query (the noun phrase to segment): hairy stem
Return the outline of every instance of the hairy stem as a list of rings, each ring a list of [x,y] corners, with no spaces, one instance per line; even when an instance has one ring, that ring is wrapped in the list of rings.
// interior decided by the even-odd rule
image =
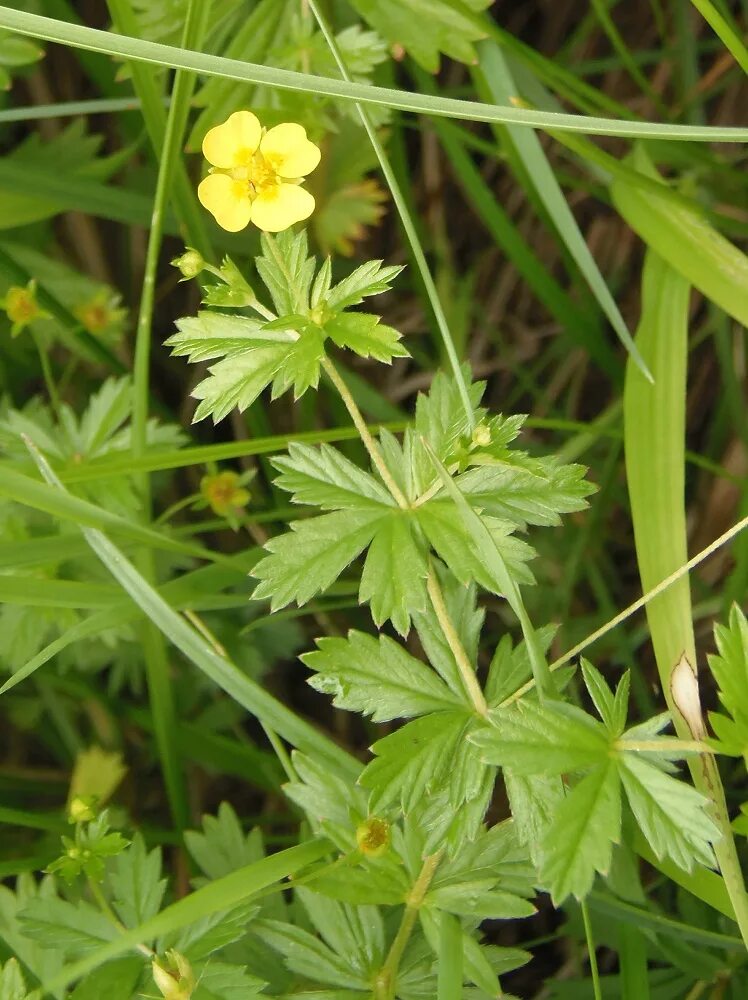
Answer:
[[[356,403],[342,378],[332,362],[326,357],[322,362],[322,367],[337,390],[352,419],[354,424],[369,455],[380,476],[400,508],[407,509],[409,505],[404,495],[395,481],[386,465],[376,442],[371,434],[365,421]]]
[[[399,927],[383,966],[376,975],[373,986],[373,1000],[394,1000],[397,982],[397,975],[401,959],[415,925],[419,911],[442,856],[442,850],[426,857],[421,870],[407,898],[405,910]]]
[[[488,714],[488,707],[482,690],[479,684],[474,670],[450,617],[435,569],[432,564],[429,570],[427,581],[427,589],[435,613],[448,644],[456,662],[466,689],[478,714],[484,717]]]

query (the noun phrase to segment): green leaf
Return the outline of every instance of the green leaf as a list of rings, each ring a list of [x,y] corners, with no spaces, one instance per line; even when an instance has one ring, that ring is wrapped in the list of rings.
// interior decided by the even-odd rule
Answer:
[[[472,42],[484,37],[485,33],[462,4],[453,0],[352,0],[352,4],[366,21],[391,43],[403,47],[424,69],[434,72],[438,71],[441,53],[464,63],[473,63],[477,57]],[[479,10],[488,5],[486,0],[469,4]]]
[[[176,322],[178,331],[165,341],[165,346],[171,347],[173,356],[186,357],[193,363],[240,355],[249,350],[281,343],[290,344],[293,338],[286,333],[263,330],[265,325],[262,321],[252,318],[202,310],[196,316],[180,318]]]
[[[626,221],[651,248],[675,270],[721,308],[744,325],[748,325],[748,257],[719,233],[696,207],[668,190],[664,183],[658,184],[661,179],[642,146],[636,146],[632,160],[633,166],[643,177],[656,182],[640,186],[619,176],[614,179],[611,189],[614,205]]]
[[[619,772],[629,803],[641,830],[658,859],[668,857],[687,872],[691,872],[695,863],[700,862],[708,866],[714,866],[714,857],[711,845],[720,838],[720,832],[707,813],[708,800],[692,787],[664,773],[658,768],[632,753],[619,756]]]
[[[337,449],[325,444],[317,448],[291,442],[286,455],[274,457],[271,464],[282,473],[275,481],[277,486],[293,495],[292,503],[315,505],[325,510],[360,508],[373,505],[393,506],[394,502],[385,487],[369,473],[361,469],[347,458]]]
[[[245,934],[253,918],[259,911],[259,907],[247,903],[233,908],[215,911],[180,929],[177,933],[167,934],[160,942],[160,950],[175,949],[186,956],[192,963],[200,962],[215,952],[241,939]]]
[[[293,385],[294,399],[298,399],[311,387],[318,387],[321,363],[325,356],[324,339],[322,332],[311,324],[307,324],[300,334],[299,338],[285,348],[284,359],[275,376],[272,392],[272,399],[277,398]]]
[[[289,531],[270,540],[264,548],[271,553],[259,561],[252,570],[252,575],[261,580],[253,594],[255,600],[271,598],[271,610],[276,610],[295,600],[299,604],[304,604],[317,593],[329,587],[370,542],[387,511],[376,508],[337,511],[304,521],[291,522]]]
[[[392,327],[382,324],[379,317],[372,314],[353,312],[339,314],[326,322],[324,328],[326,333],[339,347],[348,348],[365,358],[371,357],[381,362],[390,363],[393,357],[410,357],[408,350],[399,343],[402,335]]]
[[[403,269],[399,266],[382,266],[383,262],[379,260],[371,260],[359,266],[327,293],[325,300],[329,309],[339,311],[360,303],[366,297],[377,295],[388,290],[394,280]]]
[[[251,1000],[265,996],[264,989],[266,983],[254,976],[248,974],[243,967],[211,959],[200,968],[196,969],[199,986],[194,995],[195,1000]]]
[[[368,977],[364,971],[354,968],[346,958],[337,954],[321,940],[299,927],[277,921],[264,920],[254,923],[253,932],[262,940],[281,954],[287,967],[305,978],[309,978],[325,984],[369,992],[370,985]]]
[[[137,986],[143,971],[143,958],[126,957],[106,963],[87,976],[79,983],[71,995],[69,1000],[103,1000],[131,1000],[136,994]]]
[[[619,776],[615,761],[611,762],[587,775],[570,791],[559,805],[552,824],[546,829],[542,846],[541,876],[551,893],[555,905],[559,907],[570,894],[582,900],[591,889],[596,871],[606,875],[610,868],[613,843],[619,843],[621,826],[621,801]]]
[[[26,1000],[27,994],[24,980],[20,965],[15,958],[11,957],[6,962],[0,973],[0,1000]]]
[[[716,712],[710,712],[709,716],[712,726],[720,741],[720,750],[736,755],[742,755],[748,759],[748,620],[736,603],[730,612],[728,625],[715,624],[714,633],[717,653],[708,656],[709,667],[718,685],[719,700],[729,714],[729,718]]]
[[[373,637],[352,629],[346,638],[329,637],[317,640],[318,650],[304,655],[300,659],[316,674],[308,680],[315,689],[334,696],[333,704],[337,707],[369,715],[375,723],[452,709],[459,702],[441,679],[422,662],[412,656],[398,643],[386,636]]]
[[[489,708],[497,708],[503,700],[511,696],[531,678],[532,672],[529,653],[525,640],[514,646],[509,635],[504,635],[495,649],[489,668],[484,692]],[[539,644],[543,652],[547,653],[556,631],[556,626],[551,625],[538,629],[536,633]]]
[[[485,615],[484,609],[477,607],[476,586],[472,583],[465,587],[448,571],[441,572],[438,566],[436,570],[449,615],[464,649],[472,666],[476,668],[480,635]],[[454,693],[463,700],[466,694],[464,683],[450,646],[444,635],[430,601],[428,601],[423,611],[413,613],[414,624],[428,661],[442,677]]]
[[[555,525],[561,522],[560,514],[586,509],[586,498],[595,488],[584,479],[587,470],[581,465],[560,465],[553,459],[543,459],[535,463],[535,472],[506,464],[483,466],[466,472],[455,480],[457,486],[472,505],[490,515],[510,521],[524,529],[527,524],[542,525]]]
[[[609,754],[610,744],[603,727],[579,708],[560,702],[551,702],[544,706],[526,699],[510,707],[490,712],[491,726],[483,726],[471,736],[471,741],[479,747],[483,759],[493,764],[509,768],[518,775],[563,774],[576,769],[603,763]]]
[[[455,914],[480,919],[514,919],[532,916],[536,911],[535,907],[526,900],[506,892],[493,888],[494,880],[490,878],[484,880],[468,881],[434,889],[427,893],[423,904]]]
[[[99,911],[82,899],[75,904],[62,899],[52,898],[47,899],[37,898],[31,900],[19,915],[24,933],[43,947],[79,955],[94,951],[104,942],[113,941],[118,935],[117,927],[103,918]]]
[[[372,791],[370,810],[376,814],[398,798],[407,815],[430,789],[437,787],[454,764],[455,757],[466,737],[471,718],[466,712],[436,712],[410,722],[395,732],[374,743],[371,748],[376,757],[365,769],[358,783]]]
[[[308,254],[308,245],[306,232],[303,228],[297,235],[290,229],[276,235],[262,234],[261,239],[263,254],[255,259],[257,269],[272,298],[276,310],[279,316],[291,314],[307,314],[309,307],[309,293],[315,270],[315,262]]]
[[[410,630],[411,613],[423,610],[427,603],[425,581],[428,574],[427,560],[423,545],[413,535],[413,520],[408,511],[393,509],[389,515],[378,524],[377,529],[368,551],[360,582],[359,602],[369,601],[374,623],[381,627],[390,618],[395,629],[405,638]]]
[[[166,886],[166,880],[161,878],[161,853],[157,847],[148,853],[141,835],[136,834],[129,848],[113,859],[109,871],[109,880],[113,895],[113,906],[125,926],[134,927],[158,913],[160,908]]]
[[[201,381],[192,391],[193,397],[200,400],[193,419],[193,423],[212,415],[215,424],[235,408],[242,412],[251,405],[263,390],[272,380],[284,362],[288,348],[288,343],[274,343],[245,350],[242,354],[222,360],[209,368],[209,377]]]
[[[237,869],[261,859],[264,853],[258,830],[245,835],[234,810],[228,802],[222,802],[215,817],[208,815],[202,817],[202,832],[186,831],[184,837],[188,851],[205,874],[211,879],[221,878]]]

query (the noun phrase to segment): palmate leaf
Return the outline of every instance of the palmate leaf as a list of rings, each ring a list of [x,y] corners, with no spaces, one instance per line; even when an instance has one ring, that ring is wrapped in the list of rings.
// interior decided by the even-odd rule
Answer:
[[[75,904],[58,898],[43,899],[38,897],[29,901],[19,917],[25,935],[45,948],[76,955],[81,955],[98,948],[105,942],[113,940],[119,934],[115,926],[102,918],[100,911],[83,900]]]
[[[580,781],[559,804],[552,824],[546,829],[541,848],[541,877],[551,893],[555,905],[559,906],[571,894],[582,900],[591,889],[596,871],[607,875],[611,861],[613,843],[619,842],[621,826],[621,806],[620,783],[615,761],[611,761],[605,765],[594,770]]]
[[[161,855],[158,847],[148,852],[141,836],[137,834],[128,848],[113,859],[110,866],[109,879],[114,898],[113,905],[119,917],[126,927],[136,927],[159,912],[167,881],[161,878]]]
[[[276,311],[279,316],[294,314],[306,314],[309,307],[309,294],[315,271],[315,260],[308,256],[308,242],[306,233],[303,229],[295,235],[290,229],[273,236],[263,233],[261,239],[262,255],[256,258],[255,263],[258,271],[271,296]]]
[[[391,284],[403,269],[399,266],[383,266],[382,260],[373,260],[360,265],[345,278],[335,285],[326,296],[328,308],[338,311],[361,303],[365,297],[377,295],[389,290]]]
[[[352,4],[366,21],[391,43],[403,47],[426,71],[435,72],[439,69],[440,52],[462,62],[470,63],[477,59],[473,43],[486,35],[478,26],[475,20],[469,16],[469,8],[481,10],[488,5],[488,0],[469,0],[464,5],[458,0],[352,0]]]
[[[453,709],[461,703],[440,678],[421,661],[412,656],[396,642],[386,636],[372,637],[352,629],[346,638],[324,638],[317,641],[318,650],[304,655],[301,659],[315,674],[308,682],[317,690],[334,695],[333,705],[370,716],[375,723]]]
[[[283,342],[290,343],[292,339],[287,333],[263,333],[264,322],[248,317],[203,310],[194,317],[180,318],[176,323],[178,331],[166,340],[165,345],[171,347],[173,356],[187,356],[193,363],[234,356],[254,347]]]
[[[339,347],[351,349],[360,356],[366,358],[370,357],[388,364],[395,357],[409,357],[409,352],[399,342],[402,335],[394,328],[381,323],[379,317],[365,313],[342,313],[325,322],[324,331]]]
[[[353,967],[348,956],[341,956],[325,943],[307,931],[288,923],[272,920],[261,920],[254,923],[252,930],[263,941],[281,954],[288,969],[307,979],[341,988],[358,990],[367,995],[370,991],[370,972]]]

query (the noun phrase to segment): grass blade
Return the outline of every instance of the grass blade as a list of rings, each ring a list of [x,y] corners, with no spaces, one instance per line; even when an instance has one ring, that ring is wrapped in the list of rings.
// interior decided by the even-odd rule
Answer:
[[[646,373],[646,368],[615,302],[579,229],[538,138],[528,130],[508,126],[506,134],[519,156],[534,187],[557,231],[618,337],[638,366]],[[479,68],[475,73],[494,99],[508,103],[518,92],[500,47],[494,41],[485,41],[478,44]]]
[[[636,339],[656,379],[652,386],[630,362],[627,367],[624,401],[624,436],[627,475],[637,555],[643,590],[650,590],[687,561],[687,539],[684,501],[685,425],[689,283],[651,250],[645,262],[642,292],[642,316]],[[646,612],[663,692],[680,738],[690,738],[694,735],[672,700],[671,674],[684,653],[694,670],[697,662],[693,629],[689,580],[683,577],[648,603]],[[715,758],[705,753],[691,766],[695,785],[713,801],[715,818],[724,836],[713,847],[744,939],[748,945],[748,903]]]
[[[0,25],[18,33],[116,57],[136,60],[198,73],[305,93],[316,93],[355,102],[368,103],[409,111],[470,120],[625,137],[652,137],[710,142],[748,142],[748,127],[706,127],[630,121],[531,110],[418,94],[275,68],[191,51],[180,48],[128,37],[0,6]]]

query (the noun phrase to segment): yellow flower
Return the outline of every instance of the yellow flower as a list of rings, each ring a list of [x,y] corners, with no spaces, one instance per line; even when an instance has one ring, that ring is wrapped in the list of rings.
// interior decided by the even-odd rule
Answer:
[[[390,843],[390,824],[382,818],[371,816],[358,826],[355,834],[358,848],[365,855],[371,857],[379,857],[387,851]]]
[[[236,513],[245,506],[250,496],[249,491],[240,485],[240,477],[236,472],[226,471],[218,474],[203,476],[200,487],[202,496],[216,514],[220,516],[229,516]]]
[[[317,167],[321,154],[319,148],[307,138],[305,129],[297,123],[283,123],[265,131],[254,113],[244,110],[233,113],[224,123],[209,130],[203,141],[202,150],[212,169],[198,187],[198,196],[203,206],[212,213],[221,227],[229,232],[239,232],[251,222],[264,232],[279,232],[309,217],[315,208],[314,197],[300,185],[304,177]]]
[[[121,324],[126,315],[126,310],[119,306],[120,296],[103,287],[90,299],[75,306],[72,310],[75,316],[89,333],[96,335],[105,333],[115,326]]]
[[[11,286],[3,299],[0,299],[0,305],[5,311],[8,318],[11,322],[11,336],[16,337],[30,324],[37,320],[49,317],[49,313],[41,309],[36,298],[36,283],[33,279],[25,286]]]

